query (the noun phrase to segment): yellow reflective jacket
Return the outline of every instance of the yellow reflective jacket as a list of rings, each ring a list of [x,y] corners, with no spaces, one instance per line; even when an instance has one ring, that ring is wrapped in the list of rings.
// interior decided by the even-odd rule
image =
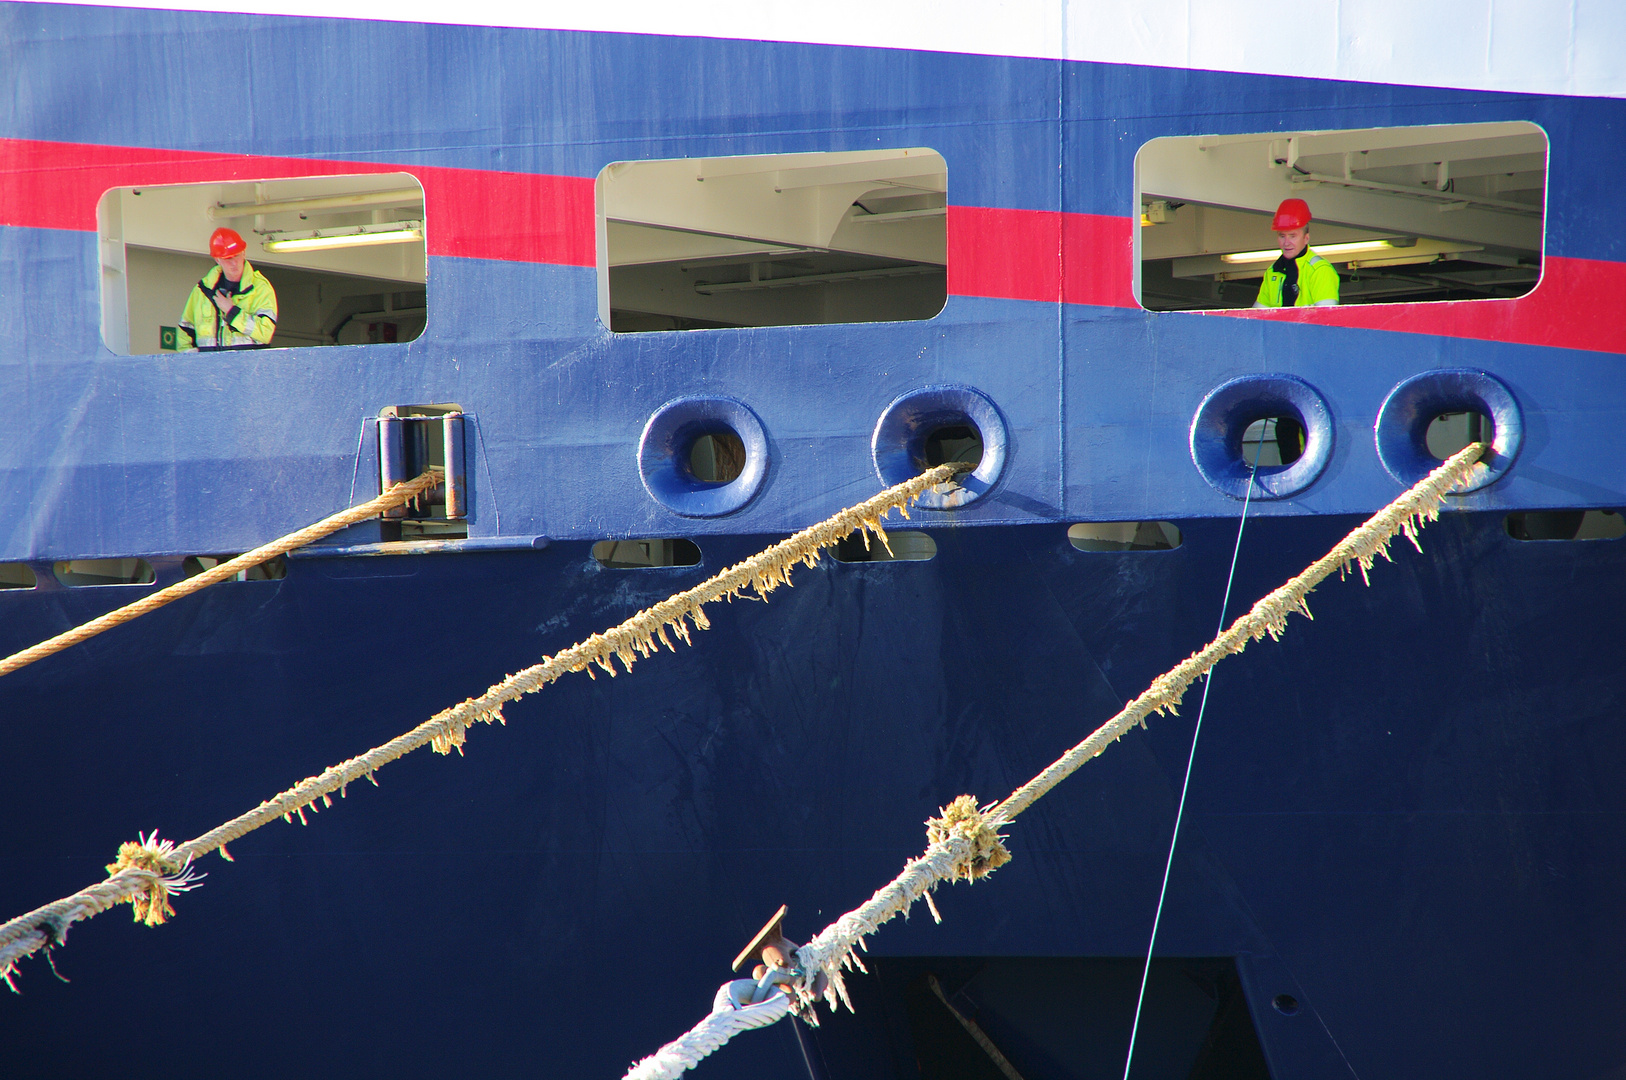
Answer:
[[[277,317],[277,301],[274,289],[266,278],[245,260],[242,276],[233,295],[236,306],[223,317],[209,296],[220,281],[222,271],[218,265],[210,269],[189,294],[179,325],[176,346],[178,351],[259,346],[268,344],[275,332]]]
[[[1294,306],[1309,306],[1319,304],[1337,304],[1339,300],[1339,279],[1336,269],[1307,246],[1297,259],[1299,292]],[[1255,306],[1264,307],[1283,307],[1282,292],[1287,276],[1270,266],[1266,270],[1260,286]]]

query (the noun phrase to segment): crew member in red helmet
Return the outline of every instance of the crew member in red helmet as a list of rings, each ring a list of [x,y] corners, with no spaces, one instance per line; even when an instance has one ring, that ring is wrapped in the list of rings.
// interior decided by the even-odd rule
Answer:
[[[1339,279],[1335,268],[1309,248],[1310,211],[1305,201],[1296,197],[1281,202],[1272,222],[1282,254],[1266,271],[1254,307],[1313,306],[1332,306],[1339,304]]]
[[[269,344],[276,328],[277,300],[271,283],[246,260],[246,241],[234,229],[222,227],[215,230],[210,239],[209,250],[216,263],[193,288],[187,299],[179,325],[176,348],[180,351],[262,347]]]

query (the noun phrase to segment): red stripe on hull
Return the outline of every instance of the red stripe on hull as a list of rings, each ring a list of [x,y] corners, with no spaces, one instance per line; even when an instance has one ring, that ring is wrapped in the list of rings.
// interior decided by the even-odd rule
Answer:
[[[1517,299],[1456,301],[1409,304],[1355,305],[1330,308],[1250,309],[1222,312],[1226,315],[1561,348],[1626,354],[1626,324],[1615,307],[1601,299],[1626,294],[1626,263],[1546,256],[1540,281],[1534,291]]]
[[[428,254],[584,266],[595,265],[593,180],[585,178],[376,163],[218,154],[0,139],[0,225],[94,231],[97,202],[108,188],[369,173],[407,173],[417,177],[425,190]]]
[[[1060,216],[1050,212],[958,206],[949,206],[947,214],[947,289],[953,295],[1054,302],[1060,301],[1062,233]]]
[[[1078,214],[1063,214],[1062,230],[1064,245],[1063,299],[1068,303],[1097,306],[1135,308],[1139,306],[1133,294],[1134,219]]]
[[[107,188],[362,173],[407,172],[419,178],[425,189],[430,255],[581,266],[595,266],[594,182],[587,178],[361,162],[219,154],[0,139],[0,225],[93,231],[97,201]],[[955,295],[1122,308],[1138,308],[1132,293],[1134,218],[950,205],[947,219],[948,291]],[[1626,322],[1596,298],[1626,294],[1626,263],[1548,256],[1538,288],[1519,299],[1214,312],[1210,314],[1626,354]]]
[[[961,207],[949,207],[949,293],[954,294],[1137,309],[1132,291],[1135,219],[1107,216]],[[1531,293],[1516,299],[1361,305],[1330,308],[1244,309],[1201,313],[1207,314],[1626,354],[1626,320],[1599,298],[1626,295],[1626,263],[1547,256],[1541,281]]]
[[[1134,257],[1131,219],[1106,216],[960,206],[948,207],[948,290],[951,294],[1117,307],[1137,307],[1126,269]]]

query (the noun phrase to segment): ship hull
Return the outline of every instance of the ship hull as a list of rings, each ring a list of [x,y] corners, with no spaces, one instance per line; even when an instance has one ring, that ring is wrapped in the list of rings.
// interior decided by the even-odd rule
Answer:
[[[1121,554],[1074,551],[1057,525],[941,533],[937,559],[922,564],[820,564],[766,603],[724,606],[694,644],[613,679],[574,676],[507,710],[507,726],[473,731],[463,758],[410,757],[310,820],[246,838],[158,931],[110,915],[76,929],[55,962],[66,984],[31,966],[7,1014],[17,1076],[96,1072],[107,1051],[173,1025],[216,1033],[234,1075],[285,1075],[319,1051],[335,1071],[521,1075],[545,1059],[561,1076],[610,1074],[691,1024],[753,926],[783,901],[802,936],[863,899],[921,846],[921,820],[961,791],[992,800],[1024,780],[1213,630],[1235,523],[1193,524],[1180,550]],[[1618,547],[1592,544],[1566,569],[1507,539],[1499,515],[1449,515],[1362,584],[1328,583],[1282,643],[1261,643],[1215,672],[1158,939],[1161,957],[1234,957],[1273,1076],[1430,1072],[1592,1076],[1608,1068],[1622,936],[1597,917],[1623,885],[1617,797],[1613,641],[1560,629],[1607,625],[1621,597],[1569,582],[1618,578]],[[3,899],[15,909],[95,879],[109,839],[141,827],[189,836],[536,658],[750,550],[758,537],[708,545],[705,567],[606,572],[570,543],[539,552],[295,560],[285,581],[232,585],[12,678],[14,788],[32,793],[29,830],[15,834]],[[992,984],[979,1023],[1032,1075],[1085,1076],[1126,1049],[1134,979],[1090,973],[1083,958],[1118,958],[1135,970],[1149,935],[1197,704],[1130,734],[1012,828],[1013,862],[982,884],[940,891],[941,926],[919,917],[873,940],[877,976],[853,978],[860,1016],[830,1016],[810,1038],[836,1075],[889,1076],[913,1035],[905,995],[917,966]],[[1352,520],[1249,521],[1234,594],[1248,603],[1337,539]],[[783,1029],[741,1038],[707,1072],[747,1076],[800,1053]],[[1165,1046],[1204,1032],[1172,992],[1144,1021]],[[162,1066],[181,1075],[218,1072],[222,1058],[198,1052]],[[1051,968],[1007,976],[1004,958],[1049,959]],[[1078,1016],[1091,1016],[1097,1042],[1070,1041]],[[1269,1004],[1284,993],[1306,1004],[1286,1017]]]
[[[0,564],[29,568],[35,586],[0,590],[0,654],[24,647],[148,593],[152,585],[69,587],[55,572],[68,559],[145,559],[168,585],[191,557],[243,551],[378,492],[381,424],[398,410],[454,402],[466,421],[466,534],[412,543],[371,521],[290,556],[282,578],[229,582],[0,679],[6,772],[0,915],[20,914],[100,879],[120,844],[150,830],[184,840],[885,486],[883,419],[912,393],[958,394],[1000,431],[1003,469],[974,502],[888,522],[932,537],[934,558],[799,567],[790,588],[709,608],[711,629],[616,676],[572,674],[471,732],[462,756],[411,755],[309,818],[244,836],[161,928],[132,925],[122,909],[74,926],[63,948],[22,963],[0,1010],[7,1076],[615,1075],[701,1018],[734,955],[782,902],[799,941],[866,899],[924,846],[924,820],[958,795],[1001,799],[1415,480],[1386,455],[1395,398],[1407,385],[1488,387],[1501,436],[1495,476],[1361,580],[1328,581],[1281,642],[1262,641],[1060,786],[1010,829],[1013,861],[983,882],[938,890],[940,914],[886,925],[850,985],[856,1010],[741,1036],[699,1068],[698,1077],[977,1078],[1000,1075],[966,1018],[1029,1080],[1122,1075],[1154,921],[1156,940],[1131,1077],[1616,1076],[1626,961],[1621,636],[1626,543],[1519,540],[1514,515],[1622,509],[1626,338],[1608,297],[1626,287],[1626,222],[1597,178],[1620,173],[1626,105],[1614,98],[842,45],[4,4],[0,31],[23,88],[0,122],[0,373],[15,435],[0,458]],[[1137,301],[1137,150],[1158,137],[1462,124],[1538,124],[1551,148],[1539,280],[1520,298],[1268,313],[1151,312]],[[594,184],[612,162],[918,148],[947,161],[945,298],[932,319],[613,333]],[[102,334],[97,202],[111,189],[404,171],[423,188],[427,316],[417,340],[205,354],[120,352]],[[642,455],[662,408],[690,399],[747,412],[761,428],[762,486],[725,514],[662,501]],[[1204,405],[1238,380],[1315,408],[1320,472],[1287,494],[1226,490],[1204,471]],[[216,124],[204,55],[224,41],[259,43],[242,69],[244,124]],[[1170,523],[1181,540],[1172,550],[1081,551],[1068,537],[1078,523]],[[698,566],[606,567],[594,543],[639,538],[692,541]]]

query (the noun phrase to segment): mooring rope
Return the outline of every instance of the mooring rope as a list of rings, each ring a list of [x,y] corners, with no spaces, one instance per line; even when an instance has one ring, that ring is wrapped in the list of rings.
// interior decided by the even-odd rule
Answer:
[[[414,499],[441,481],[444,470],[433,466],[414,479],[396,484],[378,497],[330,516],[318,522],[221,563],[201,573],[11,655],[0,661],[0,677],[7,674],[217,583],[228,579],[243,571]]]
[[[1311,617],[1306,594],[1336,571],[1342,576],[1357,565],[1364,581],[1378,556],[1393,560],[1387,547],[1396,535],[1403,534],[1421,552],[1418,531],[1437,517],[1445,496],[1477,471],[1487,445],[1476,442],[1448,459],[1412,488],[1360,525],[1306,570],[1266,596],[1205,647],[1154,680],[1144,693],[1002,802],[981,807],[971,795],[961,795],[927,823],[928,845],[922,855],[908,861],[900,874],[859,907],[843,915],[795,953],[801,977],[792,985],[794,1011],[808,1022],[817,1024],[815,1006],[821,997],[832,1010],[843,1004],[852,1009],[842,976],[845,969],[865,970],[858,953],[866,937],[923,898],[938,922],[942,921],[929,894],[941,882],[976,881],[1011,859],[1000,830],[1077,769],[1153,714],[1177,713],[1183,692],[1225,657],[1242,652],[1250,642],[1268,636],[1278,641],[1293,611]],[[716,1045],[689,1046],[690,1032],[637,1064],[626,1075],[629,1080],[674,1080],[693,1064],[683,1064],[692,1054],[668,1052],[675,1048],[710,1053]],[[702,1021],[715,1031],[715,1020]]]
[[[783,993],[774,992],[762,1002],[736,1001],[730,991],[738,987],[746,994],[757,985],[755,980],[737,980],[720,987],[714,998],[712,1011],[681,1038],[665,1045],[654,1054],[637,1064],[627,1075],[626,1080],[656,1080],[663,1077],[677,1077],[741,1032],[771,1025],[792,1012],[793,1000]]]
[[[661,644],[675,653],[668,629],[690,644],[689,621],[701,630],[710,627],[701,605],[739,596],[748,589],[765,598],[777,586],[790,584],[789,572],[799,562],[813,567],[824,550],[858,529],[868,545],[871,532],[883,545],[888,542],[880,520],[896,508],[907,518],[907,507],[928,488],[950,481],[970,465],[954,463],[937,466],[798,533],[599,634],[502,680],[480,695],[448,709],[389,742],[310,777],[246,813],[179,846],[153,835],[123,844],[106,880],[0,925],[0,979],[15,989],[16,962],[38,950],[62,944],[69,926],[118,904],[132,902],[138,920],[156,926],[172,915],[168,895],[196,886],[194,860],[217,849],[228,860],[227,844],[277,818],[306,820],[304,811],[332,805],[331,793],[344,794],[349,783],[372,776],[380,767],[428,744],[441,754],[461,749],[470,723],[502,721],[502,706],[571,672],[590,671],[593,664],[616,676],[615,659],[629,672],[637,658],[651,656]]]

